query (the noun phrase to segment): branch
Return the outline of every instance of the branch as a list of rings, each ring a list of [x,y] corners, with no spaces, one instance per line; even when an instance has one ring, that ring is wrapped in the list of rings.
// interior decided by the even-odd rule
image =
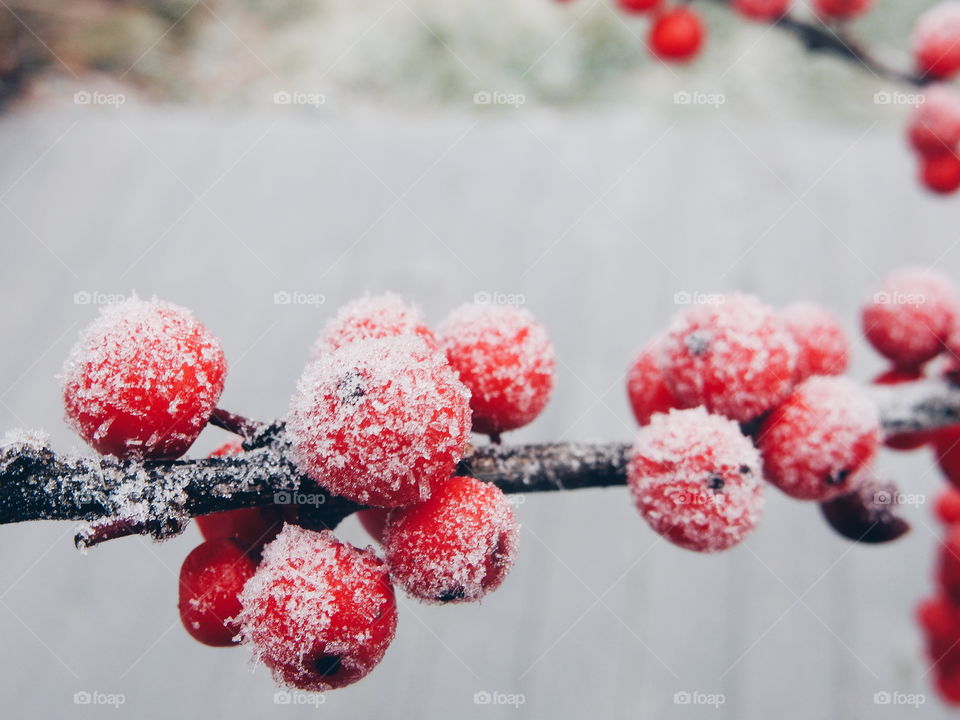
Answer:
[[[83,548],[126,535],[145,534],[161,540],[181,533],[190,518],[232,509],[277,503],[297,503],[308,526],[331,528],[363,506],[329,494],[296,469],[283,423],[265,424],[252,422],[219,410],[212,422],[245,433],[243,454],[202,459],[143,463],[112,458],[56,454],[44,437],[22,433],[0,446],[0,524],[39,520],[70,520],[91,523],[76,535],[77,546]],[[456,475],[470,475],[497,485],[507,494],[546,492],[625,485],[630,444],[552,443],[514,446],[487,445],[470,449],[456,469]],[[930,429],[960,422],[960,387],[941,379],[869,388],[879,405],[885,433],[892,434]]]
[[[832,55],[859,65],[877,77],[915,86],[922,87],[933,81],[932,77],[910,71],[904,71],[880,60],[849,35],[844,23],[826,23],[816,18],[809,20],[800,19],[788,12],[773,22],[776,27],[794,36],[809,52],[819,52]],[[731,0],[708,0],[728,7]]]

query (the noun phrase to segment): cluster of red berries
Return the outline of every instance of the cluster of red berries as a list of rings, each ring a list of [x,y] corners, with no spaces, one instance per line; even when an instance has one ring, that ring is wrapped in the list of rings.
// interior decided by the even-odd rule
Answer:
[[[629,467],[629,483],[641,514],[656,531],[683,548],[713,552],[734,546],[756,525],[762,505],[762,481],[764,477],[791,497],[821,502],[857,489],[863,470],[873,459],[880,439],[879,414],[863,390],[839,376],[847,367],[849,349],[837,317],[822,307],[802,302],[777,312],[750,296],[730,294],[693,307],[678,316],[666,333],[640,351],[628,373],[628,397],[637,420],[641,425]]]
[[[960,188],[960,113],[960,94],[951,86],[939,84],[927,89],[909,119],[907,129],[909,145],[920,161],[919,172],[920,181],[930,191],[941,194],[951,194]],[[960,34],[956,40],[960,43]]]
[[[397,618],[394,581],[419,600],[440,603],[477,600],[501,585],[516,555],[518,529],[510,502],[496,485],[453,475],[472,430],[494,437],[531,422],[545,407],[554,383],[555,363],[551,341],[529,312],[509,306],[471,305],[454,310],[435,336],[418,311],[393,294],[349,303],[325,327],[291,402],[286,432],[298,468],[327,492],[370,506],[360,519],[383,546],[384,558],[340,541],[330,531],[318,532],[299,526],[296,507],[275,505],[222,512],[197,519],[205,541],[186,557],[180,573],[179,608],[184,628],[199,641],[216,647],[248,642],[278,680],[308,691],[345,686],[366,675],[382,658],[394,634]],[[187,451],[209,419],[224,385],[225,363],[217,340],[184,309],[164,303],[134,299],[106,308],[73,349],[63,375],[67,417],[80,435],[101,453],[138,461],[175,459]],[[232,441],[212,454],[218,456],[244,453],[241,443]]]

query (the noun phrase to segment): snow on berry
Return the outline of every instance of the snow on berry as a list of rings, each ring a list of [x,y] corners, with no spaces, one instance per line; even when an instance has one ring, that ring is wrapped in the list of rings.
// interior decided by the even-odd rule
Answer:
[[[426,501],[417,505],[391,510],[384,533],[387,563],[392,578],[414,597],[429,602],[474,601],[500,586],[512,566],[517,547],[518,529],[510,502],[500,489],[491,484],[467,477],[454,477],[443,485]]]
[[[935,78],[950,78],[960,69],[960,2],[943,2],[926,10],[918,19],[914,28],[912,39],[912,47],[917,69],[921,74]]]
[[[815,375],[840,375],[846,370],[849,359],[849,344],[838,318],[829,310],[817,304],[808,302],[797,302],[783,309],[780,314],[797,347],[795,382],[799,382]]]
[[[911,114],[907,129],[908,139],[913,149],[924,156],[932,156],[956,152],[960,139],[960,94],[952,86],[937,84],[925,90],[922,103],[918,104]]]
[[[505,305],[479,304],[466,304],[454,310],[439,328],[441,343],[453,368],[470,391],[474,432],[496,434],[521,427],[536,418],[548,402],[554,382],[555,368],[554,348],[545,330],[528,310]]]
[[[357,502],[382,507],[411,504],[428,498],[435,487],[449,478],[465,450],[470,430],[469,393],[452,370],[442,352],[428,348],[421,339],[407,335],[354,342],[308,365],[292,398],[287,428],[292,442],[293,454],[300,470],[331,492]]]
[[[67,420],[80,436],[100,453],[139,459],[174,459],[186,452],[204,427],[222,392],[226,368],[223,352],[217,339],[184,308],[169,303],[133,297],[122,302],[104,307],[99,317],[85,329],[70,353],[63,372],[63,392]]]
[[[814,0],[814,9],[817,15],[825,20],[847,20],[862,14],[870,10],[874,0]]]
[[[705,35],[705,28],[698,13],[686,6],[680,6],[660,13],[651,24],[648,35],[647,46],[654,55],[664,61],[684,62],[690,60],[697,55],[703,43]]]
[[[682,407],[666,383],[659,359],[659,345],[655,342],[640,351],[629,368],[627,376],[627,390],[629,402],[638,424],[646,426],[653,414],[666,412],[670,409]]]
[[[946,276],[933,270],[918,268],[906,268],[894,272],[885,277],[879,289],[862,310],[862,326],[866,338],[880,354],[892,361],[894,365],[902,369],[916,368],[939,354],[956,321],[958,300],[951,282]]]
[[[323,691],[348,685],[366,676],[382,658],[394,635],[397,617],[394,593],[383,563],[370,549],[362,551],[337,539],[331,531],[315,532],[294,525],[286,525],[278,537],[265,548],[262,562],[240,596],[242,610],[239,616],[242,638],[252,643],[256,657],[272,670],[276,680],[303,690]]]
[[[436,340],[433,333],[427,325],[421,311],[417,306],[406,304],[399,295],[391,293],[378,296],[367,296],[350,302],[340,308],[335,316],[329,320],[312,349],[311,356],[315,359],[323,353],[332,351],[357,340],[382,338],[400,335],[414,335],[420,337],[429,347],[436,347]]]
[[[722,297],[722,302],[695,306],[675,319],[661,345],[661,363],[667,384],[682,405],[689,407],[703,404],[710,410],[743,422],[751,420],[780,402],[790,390],[795,372],[797,347],[783,321],[769,308],[752,296],[733,294]]]
[[[230,539],[223,538],[205,541],[188,554],[181,567],[179,579],[179,609],[181,621],[190,635],[202,643],[213,646],[226,646],[235,644],[240,628],[235,619],[241,610],[239,595],[247,581],[254,573],[256,565],[241,545]]]
[[[654,530],[673,543],[690,550],[709,552],[724,550],[738,544],[757,524],[763,504],[760,458],[750,439],[742,434],[737,423],[724,417],[710,414],[702,407],[654,415],[649,425],[641,429],[634,444],[628,468],[628,479],[634,500],[641,514]]]
[[[880,424],[878,410],[867,393],[859,386],[846,378],[815,376],[798,385],[783,403],[764,420],[758,432],[758,443],[763,459],[765,476],[788,495],[800,499],[823,501],[854,491],[869,473],[860,472],[875,456],[880,440]]]
[[[945,152],[940,154],[924,156],[920,158],[920,181],[922,185],[932,192],[945,195],[951,194],[960,189],[960,156],[954,152]]]
[[[733,7],[737,12],[746,17],[754,20],[765,21],[770,21],[775,20],[786,13],[789,10],[792,0],[734,0]]]

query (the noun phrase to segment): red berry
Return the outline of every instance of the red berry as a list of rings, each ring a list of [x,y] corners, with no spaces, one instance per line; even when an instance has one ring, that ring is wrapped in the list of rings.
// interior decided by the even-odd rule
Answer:
[[[204,539],[209,540],[231,538],[235,540],[250,552],[257,553],[279,533],[284,521],[284,514],[277,505],[267,505],[219,512],[196,518],[196,523]],[[242,445],[238,440],[227,443],[211,453],[209,457],[218,457],[238,454],[242,452]]]
[[[814,9],[818,16],[825,20],[847,20],[867,12],[873,4],[873,0],[815,0],[814,5]]]
[[[956,74],[960,67],[960,2],[943,2],[925,11],[918,19],[914,29],[912,40],[913,53],[918,71],[924,75],[936,78],[949,78]]]
[[[940,353],[956,319],[958,300],[950,280],[938,272],[926,269],[909,268],[896,271],[884,278],[882,285],[862,311],[862,326],[866,338],[880,354],[892,361],[895,366],[902,369],[915,369]]]
[[[923,102],[914,109],[908,122],[908,138],[911,145],[920,155],[929,156],[955,152],[960,141],[960,96],[954,88],[944,85],[935,85],[924,91]]]
[[[628,468],[628,479],[634,500],[641,514],[654,530],[670,541],[687,549],[704,552],[725,550],[740,542],[756,525],[763,503],[759,453],[733,420],[707,413],[702,407],[654,415],[649,425],[640,429]]]
[[[263,561],[241,594],[242,610],[240,616],[243,638],[251,642],[255,653],[273,672],[276,680],[306,691],[322,691],[345,686],[366,676],[382,658],[394,635],[397,617],[394,593],[383,564],[371,550],[360,550],[340,541],[330,531],[316,532],[288,524],[277,538],[265,548]]]
[[[661,362],[667,385],[683,406],[689,407],[704,404],[709,410],[740,421],[751,420],[782,401],[791,388],[796,367],[796,346],[783,321],[770,309],[751,296],[733,294],[724,297],[722,302],[694,307],[676,319],[662,343]]]
[[[937,518],[943,523],[949,525],[960,523],[960,490],[952,486],[947,486],[936,498],[934,510]]]
[[[390,511],[384,535],[387,562],[392,578],[414,597],[430,602],[472,601],[480,598],[500,586],[512,565],[516,551],[518,531],[511,504],[497,486],[467,477],[454,477],[437,490],[430,499],[416,505]]]
[[[235,620],[241,609],[239,595],[248,579],[253,576],[256,566],[254,561],[239,544],[229,539],[217,539],[204,542],[188,554],[181,568],[179,580],[179,608],[181,621],[190,635],[202,643],[213,646],[227,646],[236,644],[235,638],[241,629]]]
[[[618,7],[624,12],[632,14],[646,13],[657,9],[663,0],[617,0]]]
[[[939,549],[938,580],[940,587],[953,604],[960,604],[960,525],[954,525],[947,528],[945,536]]]
[[[383,545],[383,537],[388,514],[389,510],[382,508],[369,508],[367,509],[359,510],[356,514],[360,523],[370,536],[379,543]]]
[[[770,21],[775,20],[785,14],[789,9],[792,0],[734,0],[733,5],[734,9],[742,15],[753,20],[766,21]]]
[[[555,366],[554,348],[545,330],[528,311],[505,305],[466,304],[453,311],[440,328],[441,341],[451,365],[471,393],[470,403],[474,432],[496,434],[524,426],[537,417],[548,402],[554,382]]]
[[[917,620],[926,637],[926,648],[929,659],[938,665],[955,666],[960,658],[960,610],[945,594],[939,593],[935,597],[924,599],[919,605],[916,612]]]
[[[858,472],[874,458],[880,441],[880,426],[877,408],[863,389],[846,378],[815,376],[798,385],[784,402],[765,419],[758,433],[758,445],[762,454],[766,478],[788,495],[800,499],[824,501],[856,490],[864,474]]]
[[[157,460],[178,458],[189,448],[206,424],[223,388],[226,366],[222,350],[216,338],[185,309],[172,304],[133,298],[103,308],[100,316],[85,330],[71,352],[64,369],[63,390],[67,420],[81,437],[101,453],[120,457]]]
[[[655,56],[666,61],[688,61],[698,53],[703,43],[705,32],[703,24],[698,14],[686,6],[681,6],[661,13],[652,23],[648,36],[648,46]]]
[[[941,699],[947,704],[956,706],[960,704],[960,667],[957,660],[953,658],[953,661],[941,667],[941,662],[935,666],[934,681],[937,692]]]
[[[400,335],[417,335],[430,347],[436,347],[437,343],[433,333],[427,326],[419,307],[405,304],[399,295],[388,293],[380,296],[359,298],[341,307],[334,318],[330,319],[312,349],[311,354],[314,359],[324,352],[330,352],[357,340],[382,338]]]
[[[795,381],[799,382],[815,375],[839,375],[846,371],[849,359],[849,344],[838,318],[826,308],[809,302],[797,302],[782,310],[780,315],[797,346],[797,355]]]
[[[938,465],[948,481],[955,487],[960,488],[960,428],[953,426],[942,430],[937,433],[933,444],[934,452]]]
[[[920,161],[920,181],[930,191],[941,194],[951,194],[960,188],[960,157],[953,151],[935,155],[923,156]]]
[[[917,449],[935,440],[938,431],[920,431],[916,432],[905,432],[886,436],[883,443],[892,450],[907,451]],[[895,385],[919,380],[924,376],[921,369],[904,370],[893,368],[879,375],[872,380],[873,385]]]
[[[673,408],[682,407],[667,385],[659,361],[659,346],[655,343],[640,351],[629,368],[627,378],[627,386],[628,398],[636,420],[641,426],[648,424],[652,415],[656,413],[663,413]]]
[[[412,504],[428,498],[434,488],[449,478],[464,452],[470,431],[469,393],[456,376],[441,352],[428,349],[421,340],[408,336],[359,341],[324,356],[306,368],[291,403],[288,425],[294,456],[301,471],[333,493],[363,504],[384,507]]]

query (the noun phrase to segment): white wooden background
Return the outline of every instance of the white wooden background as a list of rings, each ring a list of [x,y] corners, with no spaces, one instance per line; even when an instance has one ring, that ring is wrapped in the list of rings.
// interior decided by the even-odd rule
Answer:
[[[556,395],[541,419],[511,440],[622,439],[633,433],[621,377],[633,350],[667,321],[675,293],[744,289],[779,305],[803,297],[830,304],[854,333],[857,305],[884,271],[906,263],[932,264],[960,278],[960,204],[922,195],[897,129],[881,126],[757,128],[692,118],[657,125],[627,112],[589,118],[524,111],[480,118],[448,115],[424,123],[392,116],[347,117],[130,109],[20,110],[0,120],[0,427],[44,427],[65,451],[78,443],[64,426],[56,374],[77,332],[97,308],[75,303],[75,292],[156,295],[187,305],[221,337],[231,365],[223,406],[264,419],[282,414],[315,333],[335,306],[366,291],[396,290],[423,305],[432,320],[479,292],[519,293],[550,330],[560,358]],[[402,601],[399,635],[381,666],[363,683],[326,695],[322,706],[277,706],[269,674],[249,668],[246,649],[216,650],[197,645],[179,628],[175,575],[197,532],[158,546],[132,537],[80,555],[71,546],[72,523],[0,527],[0,677],[5,717],[261,718],[265,717],[688,718],[947,717],[928,687],[912,608],[928,590],[937,531],[928,506],[907,510],[917,529],[892,547],[855,547],[829,532],[816,509],[770,491],[762,527],[742,546],[721,556],[694,555],[659,541],[636,514],[624,489],[525,497],[521,558],[502,590],[477,606],[432,608]],[[909,492],[931,493],[939,482],[927,454],[881,460]],[[875,705],[875,692],[926,693],[920,709]],[[121,709],[74,705],[75,692],[123,693]],[[281,290],[323,294],[321,308],[274,304]],[[677,705],[676,692],[723,693],[722,707]],[[522,707],[476,705],[475,692],[523,694]],[[857,340],[854,374],[864,379],[881,363]],[[210,430],[196,447],[202,453],[224,438]],[[351,519],[343,535],[363,538]]]

